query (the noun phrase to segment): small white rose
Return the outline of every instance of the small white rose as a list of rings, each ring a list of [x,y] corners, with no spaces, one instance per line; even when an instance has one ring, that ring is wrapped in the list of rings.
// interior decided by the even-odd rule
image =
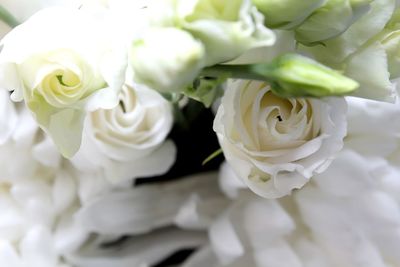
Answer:
[[[236,173],[255,193],[268,198],[276,198],[289,194],[293,189],[302,187],[314,174],[322,171],[327,167],[334,156],[342,147],[346,129],[346,104],[343,98],[309,99],[283,99],[272,94],[270,88],[265,82],[243,81],[233,81],[228,86],[214,121],[214,129],[217,133],[226,158]]]
[[[70,157],[79,149],[84,118],[86,110],[93,110],[99,108],[111,108],[118,103],[118,92],[123,82],[126,67],[125,60],[117,61],[121,58],[109,56],[113,53],[111,44],[106,38],[98,21],[83,11],[59,8],[50,8],[39,12],[33,16],[26,22],[16,28],[5,37],[2,41],[3,48],[0,55],[0,86],[9,90],[14,90],[12,98],[17,101],[24,100],[40,125],[52,138],[64,156]]]
[[[137,39],[134,41],[130,50],[130,62],[133,68],[135,80],[159,91],[166,92],[182,91],[185,86],[192,83],[199,73],[204,64],[205,50],[202,43],[193,38],[189,33],[179,29],[170,27],[163,28],[152,28],[148,29],[142,38]]]
[[[87,172],[102,171],[106,179],[113,183],[119,183],[132,178],[156,175],[161,174],[168,170],[175,160],[175,147],[171,141],[165,141],[173,123],[172,109],[168,101],[155,91],[138,85],[133,86],[124,86],[120,94],[120,101],[118,106],[112,109],[100,109],[91,113],[88,117],[85,125],[83,142],[81,148],[72,160],[73,164],[79,169]]]

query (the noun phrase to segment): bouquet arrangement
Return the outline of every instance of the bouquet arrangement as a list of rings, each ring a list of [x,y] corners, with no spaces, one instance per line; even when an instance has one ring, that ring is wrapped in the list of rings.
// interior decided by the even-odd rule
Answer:
[[[326,267],[400,267],[400,110],[397,84],[400,73],[400,2],[392,0],[77,0],[2,0],[0,4],[0,182],[0,267],[151,267],[173,266]]]

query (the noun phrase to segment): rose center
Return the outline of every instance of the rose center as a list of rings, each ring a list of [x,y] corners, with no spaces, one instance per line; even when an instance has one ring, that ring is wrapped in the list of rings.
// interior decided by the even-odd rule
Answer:
[[[293,147],[305,142],[313,138],[312,133],[312,108],[309,102],[305,99],[284,99],[279,97],[268,91],[262,97],[259,103],[255,103],[252,108],[252,113],[257,114],[256,120],[253,114],[252,126],[247,126],[253,129],[256,134],[255,138],[259,148],[264,150],[279,149],[283,149]]]

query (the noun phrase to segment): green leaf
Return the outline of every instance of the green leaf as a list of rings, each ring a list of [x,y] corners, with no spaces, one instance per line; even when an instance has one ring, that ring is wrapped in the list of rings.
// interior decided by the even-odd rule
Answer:
[[[223,75],[219,77],[201,77],[197,78],[191,86],[186,87],[183,93],[187,96],[204,104],[208,109],[217,98],[223,95],[222,84],[227,80],[226,75]]]

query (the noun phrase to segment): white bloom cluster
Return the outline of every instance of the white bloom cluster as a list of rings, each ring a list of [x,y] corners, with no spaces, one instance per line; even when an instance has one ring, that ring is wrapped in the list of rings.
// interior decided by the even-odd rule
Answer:
[[[184,249],[196,250],[180,267],[248,266],[253,267],[391,267],[400,266],[400,104],[395,79],[400,78],[400,2],[395,0],[131,0],[17,1],[3,0],[0,7],[0,58],[0,267],[136,267],[155,266],[175,252]],[[142,179],[165,174],[176,161],[178,149],[174,143],[193,123],[197,110],[194,99],[216,109],[213,127],[226,160],[218,174],[214,172],[197,174],[168,182]]]
[[[358,83],[315,61],[299,55],[284,55],[272,60],[272,56],[278,56],[284,43],[293,44],[295,40],[305,43],[327,42],[348,29],[357,28],[358,18],[368,10],[375,12],[383,0],[369,1],[315,1],[290,11],[285,21],[278,21],[276,10],[294,3],[287,1],[279,5],[270,1],[237,0],[233,1],[184,0],[163,0],[141,1],[111,0],[107,1],[75,1],[68,4],[62,2],[52,3],[59,6],[39,11],[9,33],[1,40],[0,67],[0,86],[12,92],[11,98],[16,101],[23,100],[39,125],[52,139],[63,156],[71,159],[74,166],[91,177],[99,176],[114,184],[125,184],[133,178],[147,177],[165,173],[175,161],[175,147],[167,138],[173,124],[173,107],[162,98],[175,99],[182,93],[210,103],[218,96],[221,84],[229,77],[249,78],[266,81],[263,87],[271,89],[242,95],[239,85],[229,86],[215,124],[225,155],[234,166],[233,159],[246,157],[251,163],[237,164],[234,169],[256,193],[268,197],[279,197],[288,194],[295,188],[300,188],[316,173],[323,171],[341,148],[341,140],[345,134],[344,101],[332,98],[319,101],[312,99],[281,101],[278,97],[314,96],[318,97],[347,94],[358,88]],[[243,60],[243,55],[259,48],[268,49],[269,62],[244,66],[231,64],[237,60]],[[347,21],[328,32],[314,32],[314,27],[324,27],[323,19],[326,14],[328,21],[334,20],[342,10],[348,15]],[[244,154],[239,155],[226,146],[228,139],[232,146],[243,146]],[[292,25],[296,31],[291,34],[282,34],[283,24]],[[240,119],[232,112],[237,104],[242,105]],[[243,97],[257,98],[254,106],[247,100],[237,100]],[[377,15],[389,19],[393,12],[385,11]],[[285,45],[290,52],[296,52],[295,45]],[[25,20],[28,15],[20,15],[17,20]],[[32,11],[46,4],[39,2]],[[6,5],[9,11],[14,11],[12,5]],[[252,109],[252,115],[247,114],[246,108]],[[274,32],[266,26],[281,30]],[[394,21],[389,29],[397,27]],[[390,67],[395,70],[395,60]],[[391,44],[389,51],[395,50]]]
[[[89,233],[74,225],[71,214],[77,210],[76,190],[77,186],[75,177],[68,168],[62,167],[61,158],[56,149],[35,123],[25,107],[21,105],[14,105],[9,98],[8,92],[1,91],[1,105],[5,112],[1,113],[2,132],[0,156],[2,164],[0,174],[0,204],[2,211],[0,218],[0,262],[2,266],[18,267],[23,266],[65,266],[60,254],[76,249],[86,238]]]
[[[0,147],[1,166],[0,171],[0,206],[2,210],[0,217],[0,266],[16,267],[39,266],[43,267],[102,266],[114,266],[129,267],[155,263],[177,250],[204,244],[206,239],[205,230],[216,215],[215,206],[219,210],[227,205],[227,200],[218,190],[216,174],[201,175],[172,184],[149,186],[137,188],[115,188],[114,184],[107,180],[117,176],[98,175],[98,173],[83,172],[62,157],[49,139],[40,129],[23,105],[15,104],[10,100],[8,91],[0,91],[0,105],[3,111],[0,115],[0,121],[2,128]],[[146,125],[151,126],[152,119],[158,121],[147,132],[142,129],[130,138],[141,138],[148,143],[143,143],[151,153],[164,137],[157,138],[151,134],[162,130],[170,121],[170,106],[154,92],[147,89],[136,91],[128,87],[125,92],[131,97],[123,99],[125,108],[136,114],[127,115],[126,120],[131,119],[137,122],[132,124],[139,127],[143,120],[147,121]],[[113,249],[102,248],[104,244],[127,234],[136,235],[133,240],[122,245],[123,255]],[[141,102],[137,99],[135,92],[142,95],[147,101]],[[121,112],[112,110],[106,111],[99,110],[100,116],[105,112]],[[161,112],[166,120],[158,120]],[[112,121],[124,122],[124,118],[116,119]],[[192,217],[198,213],[198,209],[202,210],[197,217]],[[155,200],[153,196],[158,196],[160,200]],[[137,246],[141,247],[141,251],[137,251]],[[152,230],[156,233],[146,234]],[[163,245],[168,241],[170,246]]]

